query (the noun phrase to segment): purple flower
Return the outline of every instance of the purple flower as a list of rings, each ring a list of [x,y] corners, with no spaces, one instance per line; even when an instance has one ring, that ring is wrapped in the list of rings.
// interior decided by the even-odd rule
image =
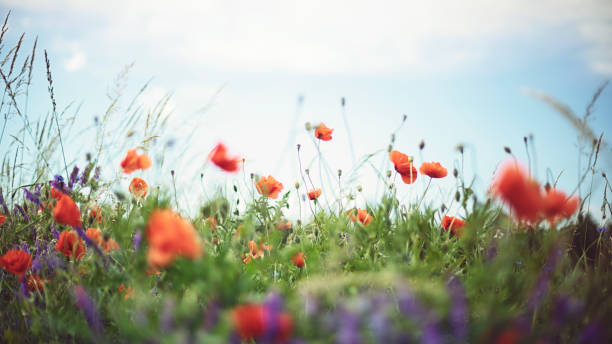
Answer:
[[[468,310],[468,305],[465,290],[459,278],[455,277],[448,280],[448,288],[451,299],[450,321],[454,330],[454,337],[458,340],[465,340],[467,332]]]
[[[387,343],[394,342],[391,329],[389,325],[390,320],[388,314],[389,310],[387,298],[382,294],[378,294],[372,301],[372,309],[370,312],[369,321],[369,325],[373,332],[376,342],[381,343]]]
[[[79,168],[75,165],[71,173],[68,186],[70,190],[71,189],[72,189],[74,185],[78,178],[78,176]]]
[[[204,318],[204,327],[207,331],[211,331],[217,324],[219,320],[220,307],[218,303],[215,299],[211,299],[208,303]]]
[[[552,249],[549,255],[547,262],[539,276],[535,286],[528,300],[528,305],[529,309],[535,309],[542,301],[548,289],[549,282],[552,272],[556,266],[557,262],[561,255],[562,251],[556,244]]]
[[[162,331],[167,332],[172,331],[175,325],[174,317],[175,303],[174,299],[170,298],[166,298],[163,304],[162,311],[160,319],[160,327]]]
[[[41,204],[40,200],[35,194],[31,193],[28,189],[25,188],[23,189],[26,199],[33,203],[34,203],[39,206],[41,206]]]
[[[29,293],[28,291],[26,278],[22,275],[20,279],[20,291],[23,297],[29,297]]]
[[[68,195],[70,194],[70,190],[66,187],[63,177],[59,175],[55,175],[53,180],[50,183],[52,187],[61,192]]]
[[[52,236],[57,240],[59,240],[60,236],[60,232],[57,230],[54,224],[55,223],[51,223],[50,227]]]
[[[82,312],[91,330],[97,335],[102,334],[103,328],[101,320],[97,308],[93,299],[89,296],[81,285],[77,285],[74,289],[73,293],[77,306]]]
[[[81,185],[85,185],[87,182],[89,175],[90,172],[93,165],[91,163],[87,165],[83,171],[80,177],[80,183]]]
[[[30,219],[27,215],[25,211],[22,207],[17,204],[15,204],[15,208],[14,213],[16,214],[19,212],[25,221],[29,222],[30,220]]]
[[[359,318],[354,314],[343,309],[337,316],[339,322],[339,326],[338,331],[336,337],[336,343],[343,344],[357,344],[362,342],[362,339],[360,335],[359,322]]]
[[[143,233],[139,232],[135,234],[133,238],[133,245],[134,251],[137,251],[140,245],[142,238],[142,234]]]

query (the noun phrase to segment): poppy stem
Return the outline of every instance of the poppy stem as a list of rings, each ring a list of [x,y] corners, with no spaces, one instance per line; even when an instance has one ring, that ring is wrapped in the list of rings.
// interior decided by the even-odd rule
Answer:
[[[430,177],[427,185],[426,188],[423,193],[420,199],[418,204],[417,205],[416,209],[419,209],[422,202],[431,184],[431,182],[433,178]]]

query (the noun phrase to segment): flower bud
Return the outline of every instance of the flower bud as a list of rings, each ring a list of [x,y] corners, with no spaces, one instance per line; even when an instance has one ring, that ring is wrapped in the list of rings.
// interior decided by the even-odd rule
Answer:
[[[504,151],[508,154],[512,154],[511,151],[511,150],[508,146],[504,146]]]
[[[312,129],[312,126],[310,122],[306,122],[305,124],[305,128],[308,132],[309,131]]]
[[[357,186],[357,191],[360,192],[362,192],[362,186],[360,185]]]
[[[425,145],[425,144],[424,140],[421,140],[419,144],[419,149],[422,150],[424,149]]]

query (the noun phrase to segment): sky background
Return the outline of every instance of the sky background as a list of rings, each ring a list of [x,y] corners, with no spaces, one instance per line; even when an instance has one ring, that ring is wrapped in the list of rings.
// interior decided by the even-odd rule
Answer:
[[[67,134],[67,153],[82,165],[84,154],[94,146],[94,117],[101,117],[109,104],[108,94],[117,75],[132,62],[122,104],[117,109],[114,125],[121,129],[128,103],[145,83],[151,83],[137,101],[144,111],[153,109],[158,100],[171,92],[169,124],[149,153],[153,156],[164,155],[164,164],[140,174],[153,185],[170,186],[169,170],[176,169],[176,183],[186,211],[192,211],[221,184],[244,183],[243,173],[228,176],[210,166],[202,168],[208,153],[217,142],[224,141],[232,152],[246,158],[246,174],[273,175],[290,190],[299,178],[295,144],[302,144],[302,164],[312,168],[313,183],[320,184],[317,148],[303,124],[323,122],[334,130],[333,140],[319,145],[333,178],[337,169],[343,169],[345,193],[359,185],[365,189],[355,205],[361,206],[383,192],[373,168],[385,171],[390,168],[386,153],[391,133],[400,126],[404,113],[408,119],[397,132],[394,148],[421,161],[439,161],[450,170],[461,163],[456,144],[465,144],[465,176],[470,181],[474,176],[478,195],[484,195],[497,165],[507,157],[502,147],[509,146],[520,161],[527,162],[522,137],[532,135],[536,154],[534,173],[543,184],[547,175],[560,175],[558,187],[571,192],[578,183],[579,140],[570,122],[528,92],[540,90],[565,103],[580,117],[597,88],[612,76],[612,1],[441,1],[424,3],[413,1],[210,1],[182,2],[154,1],[0,0],[3,15],[12,10],[5,42],[15,43],[24,31],[26,52],[38,35],[39,57],[46,48],[51,60],[56,98],[60,109],[73,102],[81,105],[73,133]],[[32,119],[45,115],[50,110],[43,60],[38,59],[29,104]],[[612,88],[603,91],[588,125],[607,142],[612,123]],[[433,183],[425,202],[449,204],[454,194],[454,179],[450,177]],[[419,179],[416,185],[396,184],[403,200],[415,199],[426,186],[426,178]],[[592,211],[600,215],[603,185],[599,176],[593,179]],[[612,170],[612,145],[603,147],[598,172]],[[358,160],[377,151],[371,162],[356,170],[354,182],[348,180],[354,167],[351,146]],[[117,170],[124,153],[117,153],[102,170],[105,175],[120,176]],[[135,146],[144,136],[140,131],[124,141]],[[324,194],[331,202],[333,192],[324,174]],[[8,132],[18,131],[22,122],[9,120]],[[345,113],[350,133],[343,120],[342,96],[346,99]],[[422,139],[427,144],[421,154],[417,146]],[[125,188],[131,177],[121,178]],[[205,173],[205,183],[200,183],[200,173]],[[451,211],[463,215],[456,205]],[[174,146],[161,149],[170,140]],[[1,150],[9,149],[5,140]]]

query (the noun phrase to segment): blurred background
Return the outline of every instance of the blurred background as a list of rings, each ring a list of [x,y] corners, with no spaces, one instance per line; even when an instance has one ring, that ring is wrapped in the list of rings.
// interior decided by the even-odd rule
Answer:
[[[112,148],[101,173],[120,179],[125,192],[131,176],[122,176],[118,167],[127,150],[149,138],[142,126],[127,130],[130,111],[137,109],[144,114],[162,112],[169,117],[147,152],[158,162],[155,168],[139,174],[153,185],[171,186],[170,170],[175,170],[175,180],[183,211],[192,213],[202,199],[235,183],[245,196],[250,173],[273,176],[294,192],[294,182],[300,180],[296,144],[301,144],[302,166],[311,169],[314,185],[321,184],[330,205],[337,193],[337,170],[342,169],[342,194],[355,193],[357,207],[380,198],[384,188],[378,175],[392,169],[386,153],[393,132],[395,136],[394,148],[414,157],[418,166],[423,161],[438,161],[450,170],[462,167],[457,145],[464,145],[464,173],[466,181],[473,183],[479,197],[484,197],[497,165],[508,157],[505,146],[526,166],[530,158],[533,174],[543,183],[556,181],[567,192],[579,191],[583,198],[592,190],[588,207],[600,220],[604,185],[601,172],[611,170],[612,88],[606,87],[581,126],[537,97],[540,91],[565,104],[582,121],[595,92],[612,76],[612,1],[446,1],[433,3],[412,1],[199,1],[174,3],[163,1],[0,0],[1,15],[11,12],[4,41],[6,53],[25,31],[22,48],[28,55],[37,36],[38,49],[28,101],[28,114],[33,122],[51,112],[42,48],[48,50],[58,111],[66,109],[64,117],[77,116],[69,132],[62,133],[69,164],[85,165],[85,153],[95,150],[95,136],[110,104],[121,95],[113,108],[112,129],[105,143]],[[231,153],[246,158],[245,172],[229,176],[204,162],[209,152],[218,141],[225,142]],[[3,158],[15,148],[13,135],[18,137],[24,121],[16,114],[8,111],[2,120],[7,123],[0,150]],[[456,181],[451,177],[433,182],[425,203],[451,203]],[[320,168],[317,147],[304,123],[323,123],[334,129],[332,141],[319,143],[324,166]],[[604,134],[598,165],[578,190],[577,185],[586,168],[593,137]],[[416,199],[425,188],[427,178],[420,178],[415,185],[396,184],[402,200]],[[63,173],[60,150],[55,153],[56,173]],[[529,158],[525,149],[524,137],[528,137]],[[128,133],[122,138],[110,135],[117,132]]]

